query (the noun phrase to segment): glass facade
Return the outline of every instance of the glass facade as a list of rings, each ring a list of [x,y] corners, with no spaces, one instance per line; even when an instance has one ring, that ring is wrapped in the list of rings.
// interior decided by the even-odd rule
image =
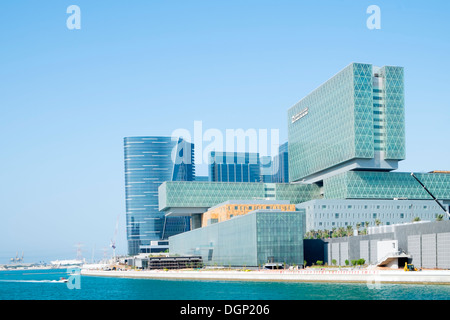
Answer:
[[[272,182],[277,183],[289,183],[289,177],[288,146],[288,142],[286,142],[279,147],[279,149],[278,156],[277,154],[274,158],[273,165],[273,175]]]
[[[349,171],[324,180],[323,188],[324,194],[324,198],[329,199],[392,199],[396,198],[418,199],[427,200],[432,198],[417,182],[410,173],[402,172],[381,172],[359,171]],[[450,174],[440,173],[416,173],[417,177],[435,197],[441,200],[450,200]]]
[[[260,159],[258,153],[230,152],[218,152],[214,151],[210,153],[209,164],[209,173],[210,181],[217,182],[260,182]]]
[[[405,159],[406,154],[405,147],[405,129],[404,94],[404,72],[403,68],[397,67],[386,66],[381,69],[381,78],[384,79],[384,84],[382,87],[384,91],[385,119],[385,157],[387,159],[396,159],[401,160]]]
[[[404,159],[405,147],[403,68],[386,66],[381,68],[374,67],[370,64],[352,63],[292,107],[288,111],[289,159],[289,170],[290,181],[299,181],[310,176],[343,164],[349,161],[375,159],[390,160],[390,163],[378,161],[368,162],[359,162],[354,166],[375,170],[391,170],[396,169],[396,161]]]
[[[273,162],[271,156],[264,156],[260,158],[260,181],[264,183],[272,183],[273,181]]]
[[[177,138],[165,137],[125,137],[124,142],[126,213],[126,223],[128,247],[128,254],[133,255],[140,253],[142,247],[148,247],[154,241],[166,239],[170,236],[190,229],[190,217],[175,217],[167,218],[158,210],[158,188],[164,181],[181,180],[191,180],[195,177],[194,152],[192,144]]]
[[[299,265],[303,264],[304,211],[258,210],[226,221],[190,231],[170,238],[170,253],[184,255],[201,255],[204,263],[208,265],[239,266],[261,266],[269,261]]]
[[[237,216],[248,214],[249,212],[260,209],[266,209],[284,211],[296,211],[295,204],[290,204],[290,201],[268,200],[248,200],[244,201],[227,201],[211,208],[206,212],[202,216],[202,227],[215,223],[219,223],[228,220]]]
[[[159,188],[159,209],[166,211],[175,208],[199,208],[197,207],[209,208],[226,201],[231,200],[255,200],[259,199],[288,200],[292,203],[297,203],[315,199],[320,197],[320,188],[315,184],[301,184],[249,183],[227,182],[196,182],[165,182]]]

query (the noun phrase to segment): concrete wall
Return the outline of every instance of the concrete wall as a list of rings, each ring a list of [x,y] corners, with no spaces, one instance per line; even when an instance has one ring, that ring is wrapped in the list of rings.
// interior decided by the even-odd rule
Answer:
[[[435,268],[450,269],[450,221],[441,221],[439,222],[415,223],[393,226],[393,232],[380,233],[370,235],[336,238],[322,240],[324,249],[316,252],[316,256],[324,255],[324,262],[330,264],[334,258],[339,265],[345,265],[345,259],[351,260],[363,258],[367,263],[374,264],[379,260],[381,252],[379,250],[381,241],[394,241],[397,245],[398,250],[404,251],[412,256],[411,261],[415,266],[425,268]],[[305,250],[310,250],[308,242],[305,242]],[[313,252],[309,252],[309,256],[314,256]],[[320,247],[315,243],[316,248]]]

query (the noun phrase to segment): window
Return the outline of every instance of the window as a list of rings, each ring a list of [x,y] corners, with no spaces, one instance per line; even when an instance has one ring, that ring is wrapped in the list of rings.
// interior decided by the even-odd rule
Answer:
[[[377,213],[373,213],[373,217],[374,219],[377,218]]]
[[[338,219],[339,217],[339,213],[335,213],[335,218]]]

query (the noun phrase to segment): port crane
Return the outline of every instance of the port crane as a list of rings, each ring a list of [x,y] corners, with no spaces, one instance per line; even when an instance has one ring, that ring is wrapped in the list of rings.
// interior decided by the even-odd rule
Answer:
[[[425,190],[433,199],[441,208],[446,214],[448,219],[450,219],[450,212],[447,210],[445,208],[436,198],[426,187],[414,174],[415,173],[411,173],[411,175]]]
[[[12,263],[18,263],[23,261],[24,254],[22,250],[22,255],[19,259],[18,253],[17,251],[16,256],[17,257],[13,258],[10,259]]]

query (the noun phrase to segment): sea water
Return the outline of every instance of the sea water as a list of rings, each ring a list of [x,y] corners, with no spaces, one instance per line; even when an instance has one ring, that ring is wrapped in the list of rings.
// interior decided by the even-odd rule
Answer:
[[[450,285],[379,284],[376,286],[364,283],[281,282],[196,280],[172,280],[138,279],[88,276],[78,275],[76,285],[59,281],[62,277],[69,278],[72,272],[64,269],[51,269],[47,270],[12,270],[0,271],[0,300],[448,300],[450,296]]]

